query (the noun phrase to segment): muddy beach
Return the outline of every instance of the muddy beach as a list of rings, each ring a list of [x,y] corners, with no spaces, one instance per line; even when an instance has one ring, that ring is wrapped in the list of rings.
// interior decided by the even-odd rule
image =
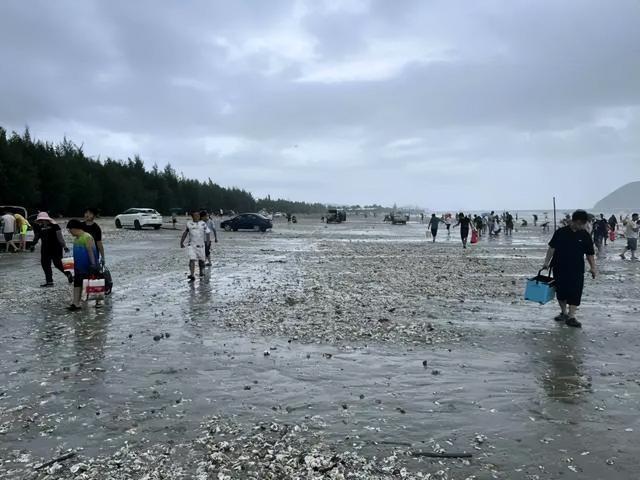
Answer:
[[[489,239],[463,252],[455,229],[449,239],[443,228],[435,245],[426,240],[424,224],[386,225],[375,219],[352,219],[343,225],[326,225],[307,217],[297,224],[277,223],[270,233],[219,233],[214,264],[205,278],[187,285],[185,253],[178,248],[179,232],[168,229],[157,231],[115,230],[110,219],[102,219],[107,260],[115,281],[114,292],[103,308],[67,313],[69,287],[58,272],[54,289],[39,290],[42,277],[38,254],[0,255],[0,446],[0,478],[88,478],[422,478],[477,479],[636,478],[640,425],[640,337],[637,326],[640,303],[640,264],[620,260],[617,243],[598,259],[601,276],[595,281],[588,280],[581,315],[585,329],[576,331],[554,323],[555,305],[538,306],[522,300],[524,280],[537,272],[543,260],[548,236],[533,228],[517,231],[512,238]],[[76,456],[36,470],[37,466],[71,451]],[[433,454],[472,454],[473,458],[431,458]]]

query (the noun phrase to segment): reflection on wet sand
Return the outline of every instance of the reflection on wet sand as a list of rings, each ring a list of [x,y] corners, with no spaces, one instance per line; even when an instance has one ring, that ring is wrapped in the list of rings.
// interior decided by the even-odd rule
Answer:
[[[538,374],[538,378],[547,396],[551,399],[565,403],[574,404],[579,402],[584,394],[590,391],[591,384],[583,374],[583,352],[581,333],[558,326],[558,328],[537,336],[539,340],[535,341],[537,356],[541,369]]]

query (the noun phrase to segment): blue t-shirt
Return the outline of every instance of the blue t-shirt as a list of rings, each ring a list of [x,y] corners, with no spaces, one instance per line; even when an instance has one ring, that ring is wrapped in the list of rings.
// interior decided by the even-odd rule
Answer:
[[[89,255],[89,240],[93,240],[90,234],[85,232],[77,238],[75,238],[73,246],[74,268],[74,272],[77,274],[89,274],[91,263]],[[95,262],[98,258],[98,252],[94,241],[93,243],[93,251]]]

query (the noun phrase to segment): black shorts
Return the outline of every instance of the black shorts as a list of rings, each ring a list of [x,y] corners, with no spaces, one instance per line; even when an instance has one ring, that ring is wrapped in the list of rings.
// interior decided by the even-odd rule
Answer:
[[[10,233],[4,233],[4,238],[7,243],[12,241],[13,239],[14,233],[12,232]]]
[[[438,231],[438,229],[436,228],[432,228],[431,231],[432,235],[435,236],[437,235]]]
[[[77,273],[74,272],[74,287],[78,288],[82,288],[83,284],[83,281],[88,278],[89,274]]]
[[[578,274],[553,271],[553,275],[555,279],[556,293],[557,300],[567,302],[569,305],[580,306],[584,285],[584,273]]]

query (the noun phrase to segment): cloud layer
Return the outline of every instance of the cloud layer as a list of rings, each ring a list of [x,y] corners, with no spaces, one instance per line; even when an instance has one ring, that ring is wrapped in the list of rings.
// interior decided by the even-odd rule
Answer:
[[[640,5],[636,0],[609,2],[584,0],[550,1],[317,1],[189,2],[60,0],[55,2],[8,0],[0,17],[0,53],[5,68],[0,76],[0,125],[19,130],[28,124],[34,136],[56,141],[66,134],[93,156],[124,158],[139,153],[148,165],[169,163],[189,177],[210,177],[221,184],[242,186],[258,194],[324,202],[410,204],[436,209],[545,208],[554,193],[564,207],[588,206],[624,182],[640,179]]]

